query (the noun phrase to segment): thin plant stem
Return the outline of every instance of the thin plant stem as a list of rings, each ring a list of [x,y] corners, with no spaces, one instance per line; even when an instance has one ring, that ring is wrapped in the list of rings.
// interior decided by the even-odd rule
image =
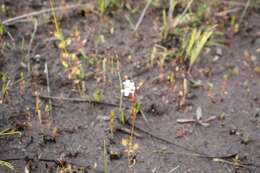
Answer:
[[[104,149],[103,153],[104,161],[104,173],[109,173],[108,166],[107,152],[106,143],[105,139],[104,141],[104,147],[103,145]]]
[[[27,50],[28,65],[27,64],[28,68],[27,66],[28,70],[28,72],[29,74],[31,69],[30,64],[30,57],[31,59],[30,55],[31,57],[30,53],[32,49],[32,46],[35,35],[37,31],[38,26],[38,22],[37,19],[35,19],[33,20],[34,24],[34,29],[32,34],[31,37],[29,44],[28,51]]]
[[[248,0],[245,6],[240,18],[238,24],[238,26],[240,26],[243,20],[248,8],[250,4],[250,0]]]
[[[122,108],[123,97],[123,93],[121,92],[123,88],[122,83],[122,79],[120,73],[120,64],[118,60],[117,63],[117,71],[119,80],[120,88],[120,99],[119,108],[121,121],[124,125],[125,121],[125,119],[124,115],[122,111],[123,111]]]
[[[138,31],[137,30],[142,22],[143,18],[144,18],[145,14],[149,7],[152,1],[153,0],[148,0],[145,6],[145,7],[142,12],[135,27],[134,30],[134,31]]]
[[[51,95],[50,84],[49,73],[47,60],[45,63],[45,71],[47,83],[47,89],[48,95]],[[52,119],[53,122],[54,120],[52,112],[52,99],[50,98],[48,99],[49,107],[49,115]]]

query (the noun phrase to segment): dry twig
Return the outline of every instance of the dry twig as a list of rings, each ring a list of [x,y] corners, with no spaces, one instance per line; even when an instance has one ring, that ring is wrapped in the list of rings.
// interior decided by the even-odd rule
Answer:
[[[63,101],[78,102],[83,102],[90,103],[96,105],[100,105],[113,107],[117,107],[120,105],[112,103],[104,102],[93,100],[87,99],[75,98],[59,97],[53,96],[43,95],[39,95],[40,98],[48,99],[57,100]]]
[[[143,18],[144,18],[145,14],[149,7],[152,1],[153,0],[148,0],[145,6],[145,7],[142,12],[135,27],[134,30],[134,31],[138,31],[137,30],[142,22]]]
[[[90,3],[86,3],[84,4],[70,5],[63,7],[58,7],[51,9],[51,8],[33,12],[24,14],[22,15],[7,19],[3,21],[2,20],[2,24],[6,26],[11,25],[12,25],[17,22],[18,22],[23,19],[26,18],[36,16],[47,13],[51,13],[53,9],[55,11],[60,11],[72,9],[78,8],[86,6],[87,8],[87,6],[91,6],[91,4]],[[98,12],[97,12],[92,9],[91,11],[95,13],[96,14],[98,14]]]
[[[47,89],[48,95],[51,95],[50,86],[49,73],[47,60],[45,63],[45,71],[44,71],[46,75],[47,85]],[[53,122],[54,120],[52,112],[52,101],[53,100],[49,99],[49,115],[52,119]]]
[[[36,18],[34,21],[33,19],[34,23],[34,29],[32,34],[31,37],[29,44],[28,51],[27,50],[28,65],[27,64],[28,68],[27,66],[28,70],[28,72],[29,74],[31,70],[30,65],[30,60],[31,58],[30,53],[32,49],[32,45],[35,35],[37,31],[38,26],[38,22]]]

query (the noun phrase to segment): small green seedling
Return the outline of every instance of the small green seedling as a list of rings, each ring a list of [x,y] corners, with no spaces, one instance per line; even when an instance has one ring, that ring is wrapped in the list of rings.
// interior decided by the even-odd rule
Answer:
[[[0,23],[0,37],[3,36],[4,32],[4,27],[2,23]]]
[[[108,8],[112,7],[116,7],[120,5],[121,0],[97,0],[97,2],[98,8],[100,12],[102,15],[106,12]]]
[[[102,92],[98,89],[96,89],[93,96],[94,96],[94,100],[98,102],[100,102],[102,99]]]
[[[197,62],[201,53],[207,42],[214,33],[215,27],[217,26],[213,26],[211,27],[207,27],[203,30],[195,28],[193,29],[189,39],[185,41],[183,41],[183,46],[185,54],[184,59],[184,61],[188,61],[189,65],[189,67],[193,66],[195,62]]]
[[[1,160],[0,161],[0,165],[1,167],[5,167],[13,171],[14,171],[14,167],[11,163]]]

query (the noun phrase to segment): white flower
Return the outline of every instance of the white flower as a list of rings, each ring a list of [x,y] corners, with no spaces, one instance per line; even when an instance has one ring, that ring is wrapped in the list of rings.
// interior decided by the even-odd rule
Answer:
[[[134,82],[129,81],[131,80],[126,80],[122,83],[123,85],[123,89],[120,91],[125,94],[123,95],[127,97],[131,94],[133,95],[135,92],[136,88]]]

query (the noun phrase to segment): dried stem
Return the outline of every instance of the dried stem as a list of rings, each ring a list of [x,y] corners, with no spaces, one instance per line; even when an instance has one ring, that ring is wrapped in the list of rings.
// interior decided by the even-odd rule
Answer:
[[[53,11],[51,10],[57,11],[61,11],[70,9],[79,8],[83,6],[87,6],[91,4],[90,3],[86,3],[84,4],[71,5],[64,7],[60,7],[45,9],[38,11],[33,12],[25,14],[11,18],[7,19],[3,21],[2,20],[2,24],[6,26],[11,25],[25,18],[36,16],[46,13],[50,13]],[[93,13],[94,11],[97,15],[99,13],[92,10]]]
[[[149,7],[152,1],[153,0],[148,0],[145,6],[145,7],[142,12],[135,27],[134,30],[134,31],[138,31],[137,30],[142,22],[143,18],[144,18],[145,14]]]
[[[45,71],[47,83],[47,89],[48,95],[51,95],[50,84],[49,75],[48,64],[46,60],[45,65]],[[49,98],[48,101],[49,99],[49,115],[52,119],[53,122],[54,120],[52,112],[52,99]]]
[[[27,69],[28,67],[28,72],[29,74],[31,70],[30,63],[31,56],[30,53],[32,49],[32,46],[35,35],[37,31],[38,26],[38,22],[37,19],[32,20],[34,21],[34,29],[32,34],[31,37],[29,44],[28,50],[27,53],[28,62]]]

